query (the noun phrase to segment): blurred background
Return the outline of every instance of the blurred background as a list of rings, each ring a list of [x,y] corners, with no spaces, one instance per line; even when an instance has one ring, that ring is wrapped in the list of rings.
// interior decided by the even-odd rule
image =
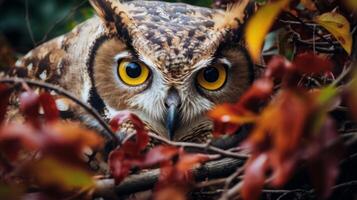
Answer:
[[[75,26],[93,15],[93,11],[90,7],[88,0],[8,0],[0,0],[0,45],[6,45],[10,47],[9,51],[17,52],[15,54],[24,54],[35,46],[71,30]],[[212,4],[212,0],[192,0],[176,1],[172,0],[168,2],[185,2],[196,5],[205,6],[209,6]],[[8,52],[2,52],[6,54]]]

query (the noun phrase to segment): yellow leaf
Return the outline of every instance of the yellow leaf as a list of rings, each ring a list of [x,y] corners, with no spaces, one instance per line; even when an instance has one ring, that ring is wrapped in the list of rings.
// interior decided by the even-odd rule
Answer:
[[[287,6],[290,0],[280,0],[275,2],[267,4],[257,11],[253,17],[248,22],[245,35],[247,44],[248,50],[254,61],[258,61],[260,57],[261,51],[265,38],[265,37],[273,24],[276,18],[282,10],[283,8]]]
[[[52,158],[46,158],[36,162],[32,167],[28,173],[31,173],[37,180],[39,184],[46,186],[51,186],[59,188],[63,190],[67,191],[75,189],[88,189],[94,186],[94,182],[91,175],[88,171],[77,166],[71,165],[64,163]]]
[[[351,55],[352,47],[352,35],[350,31],[350,25],[347,19],[343,16],[337,13],[332,12],[328,12],[316,17],[315,21],[322,26],[332,34],[339,42],[349,55],[350,53]]]

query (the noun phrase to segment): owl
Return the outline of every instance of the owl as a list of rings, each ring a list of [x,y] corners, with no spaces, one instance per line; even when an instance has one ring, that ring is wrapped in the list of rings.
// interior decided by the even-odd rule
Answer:
[[[106,119],[111,119],[118,111],[128,110],[140,117],[150,131],[174,141],[206,142],[211,136],[212,130],[212,122],[205,114],[216,105],[226,102],[236,102],[244,90],[251,84],[253,77],[253,67],[241,41],[242,28],[247,17],[250,4],[249,0],[241,0],[231,6],[226,10],[213,9],[193,6],[182,3],[171,3],[155,1],[137,1],[121,2],[114,0],[89,0],[95,11],[96,15],[76,27],[70,32],[41,45],[31,51],[17,62],[15,67],[16,75],[48,82],[62,87],[93,107]],[[81,117],[86,118],[85,114],[78,112]]]

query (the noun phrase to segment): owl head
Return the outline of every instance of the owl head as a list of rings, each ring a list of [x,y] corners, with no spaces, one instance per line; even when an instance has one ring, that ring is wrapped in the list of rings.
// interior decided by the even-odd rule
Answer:
[[[206,113],[216,105],[225,102],[235,102],[252,81],[253,75],[251,62],[240,42],[241,26],[245,20],[248,0],[243,0],[233,5],[226,11],[192,6],[180,3],[168,3],[152,1],[132,1],[124,3],[114,0],[90,0],[91,4],[106,27],[106,36],[95,49],[96,56],[91,67],[92,75],[96,90],[109,113],[114,115],[118,110],[129,110],[139,116],[152,131],[163,136],[176,141],[202,142],[210,137],[212,129],[212,122],[206,117]]]

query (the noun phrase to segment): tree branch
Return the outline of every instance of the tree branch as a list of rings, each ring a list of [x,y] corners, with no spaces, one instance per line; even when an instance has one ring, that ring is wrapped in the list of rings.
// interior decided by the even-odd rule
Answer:
[[[105,197],[113,191],[120,196],[134,193],[151,189],[153,188],[158,179],[160,171],[159,169],[155,169],[145,172],[129,176],[123,181],[118,185],[115,186],[115,183],[113,179],[104,179],[96,181],[95,195]],[[205,164],[200,167],[193,170],[193,174],[196,181],[203,181],[207,179],[215,179],[219,178],[226,177],[233,173],[240,167],[244,164],[244,160],[228,158],[223,159],[209,162]]]

